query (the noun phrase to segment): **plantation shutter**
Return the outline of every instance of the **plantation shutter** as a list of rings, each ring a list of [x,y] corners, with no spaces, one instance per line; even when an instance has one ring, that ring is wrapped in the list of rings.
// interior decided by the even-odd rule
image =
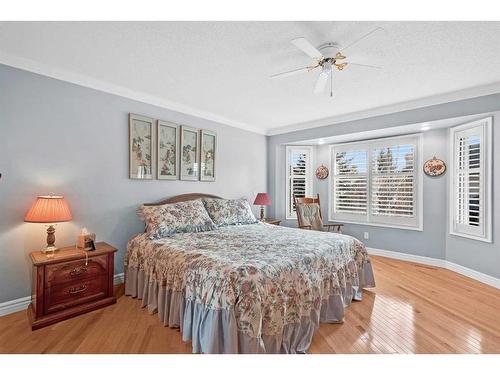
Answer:
[[[367,176],[367,152],[364,150],[354,150],[352,151],[340,151],[336,152],[334,157],[335,163],[333,200],[334,198],[334,210],[335,214],[357,215],[367,215],[367,197],[368,193]]]
[[[475,133],[470,135],[462,135],[457,138],[457,170],[456,174],[457,214],[456,220],[458,224],[463,225],[478,227],[483,223],[483,215],[481,193],[481,153],[480,136]]]
[[[335,168],[332,174],[329,219],[355,223],[360,223],[414,229],[422,229],[422,217],[418,203],[422,193],[420,181],[421,173],[420,169],[416,167],[419,163],[418,151],[421,144],[421,137],[417,135],[387,138],[332,146],[332,164]]]
[[[489,240],[489,227],[487,183],[490,178],[487,166],[489,162],[486,151],[487,145],[486,140],[487,128],[492,120],[486,119],[452,129],[453,139],[453,198],[452,202],[453,211],[451,216],[452,220],[452,233],[476,237],[480,239]]]
[[[414,217],[415,189],[415,177],[414,173],[415,157],[415,146],[408,144],[383,147],[377,147],[372,150],[372,178],[371,201],[372,208],[371,214],[375,216],[410,217]]]
[[[312,163],[311,157],[312,151],[312,147],[301,147],[289,146],[287,149],[287,172],[288,176],[287,191],[287,217],[292,218],[296,217],[295,212],[294,196],[298,198],[311,195],[312,175],[311,167]]]

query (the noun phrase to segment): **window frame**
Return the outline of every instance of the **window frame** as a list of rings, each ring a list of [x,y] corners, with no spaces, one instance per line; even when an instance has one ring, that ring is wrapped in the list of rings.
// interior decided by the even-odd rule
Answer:
[[[312,168],[313,164],[313,154],[314,148],[313,146],[309,146],[287,145],[285,154],[286,156],[286,169],[285,167],[286,179],[285,210],[286,220],[297,220],[296,213],[289,210],[291,206],[290,203],[293,198],[290,193],[290,187],[291,179],[289,174],[290,168],[290,160],[291,152],[299,150],[304,151],[309,155],[306,165],[306,173],[305,177],[306,187],[306,196],[312,196],[314,187],[313,186],[313,172]]]
[[[330,174],[328,184],[328,221],[333,222],[340,221],[344,223],[400,229],[419,231],[423,231],[423,173],[422,168],[418,167],[422,164],[423,150],[423,133],[416,133],[400,136],[379,138],[367,140],[330,145],[329,152]],[[408,139],[410,144],[415,144],[414,171],[415,191],[414,202],[415,224],[411,225],[403,224],[397,224],[399,217],[391,217],[389,215],[387,220],[373,220],[372,209],[372,177],[373,173],[372,169],[373,163],[372,153],[374,148],[381,147],[389,147],[396,144],[404,143],[404,139]],[[334,213],[333,191],[334,187],[335,167],[336,167],[334,153],[336,149],[356,148],[356,146],[360,147],[360,150],[364,149],[368,151],[367,170],[367,212],[361,221],[359,216],[353,216],[352,219],[343,217],[338,218],[338,214]]]
[[[492,116],[477,120],[453,127],[449,128],[449,134],[450,156],[449,154],[451,176],[449,182],[449,234],[474,240],[485,242],[492,243],[492,217],[493,207],[492,192],[493,170],[493,162],[492,153],[493,149],[492,128],[493,119]],[[457,227],[458,224],[455,219],[456,207],[456,178],[458,170],[457,165],[455,138],[456,139],[457,133],[463,133],[471,130],[475,128],[481,128],[482,137],[480,147],[484,161],[482,160],[480,172],[484,174],[484,188],[482,192],[483,196],[484,218],[484,235],[480,235],[468,233],[461,231]]]

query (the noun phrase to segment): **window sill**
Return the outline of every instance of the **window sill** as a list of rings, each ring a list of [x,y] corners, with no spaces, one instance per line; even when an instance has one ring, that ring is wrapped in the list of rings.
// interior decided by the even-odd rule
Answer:
[[[492,239],[489,237],[481,237],[467,234],[451,231],[450,230],[449,234],[454,236],[461,237],[473,240],[489,243],[492,243]]]
[[[334,220],[330,218],[327,220],[331,223],[333,222],[337,223],[340,222],[342,223],[360,225],[381,227],[395,229],[399,229],[424,232],[423,231],[423,227],[422,223],[419,227],[414,227],[398,225],[386,224],[379,223],[365,222],[361,222],[344,220],[338,219],[340,220]]]

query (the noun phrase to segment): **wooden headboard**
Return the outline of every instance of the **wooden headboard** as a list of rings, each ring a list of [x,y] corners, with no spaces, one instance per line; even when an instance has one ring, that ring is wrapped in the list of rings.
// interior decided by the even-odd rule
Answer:
[[[198,199],[201,198],[216,198],[221,199],[221,197],[213,195],[201,193],[187,193],[189,194],[184,194],[175,196],[153,203],[146,203],[143,205],[148,206],[156,206],[166,204],[176,203],[181,202]]]

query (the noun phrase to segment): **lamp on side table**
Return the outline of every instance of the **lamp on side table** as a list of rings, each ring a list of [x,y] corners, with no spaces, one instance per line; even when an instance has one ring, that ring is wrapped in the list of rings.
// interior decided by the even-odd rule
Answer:
[[[268,206],[271,205],[271,201],[269,195],[266,193],[258,193],[255,199],[254,204],[255,205],[260,205],[260,221],[264,221],[265,218],[264,213],[264,206]]]
[[[46,196],[38,196],[36,201],[34,202],[24,219],[25,222],[38,223],[44,223],[49,224],[47,230],[47,247],[41,251],[44,253],[52,254],[58,249],[55,245],[55,228],[53,223],[71,221],[72,216],[68,205],[63,196],[50,195]]]

